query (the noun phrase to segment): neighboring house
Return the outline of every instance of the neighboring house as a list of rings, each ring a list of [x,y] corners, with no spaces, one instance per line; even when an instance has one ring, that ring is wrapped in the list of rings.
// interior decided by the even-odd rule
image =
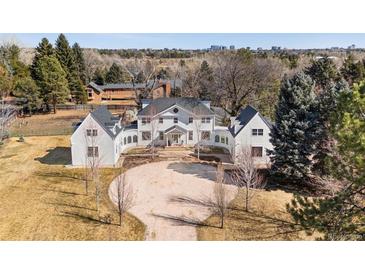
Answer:
[[[231,122],[229,126],[219,126],[217,122],[217,110],[210,106],[210,102],[192,98],[160,98],[153,100],[142,100],[142,108],[137,115],[137,123],[129,126],[123,126],[121,118],[112,115],[105,106],[101,106],[87,116],[71,137],[72,155],[72,164],[76,166],[84,166],[88,161],[88,157],[98,157],[101,166],[115,166],[122,152],[132,147],[156,145],[161,146],[195,146],[198,142],[202,145],[223,147],[230,151],[233,160],[236,160],[238,154],[242,148],[250,147],[252,154],[258,163],[267,164],[269,160],[267,150],[272,148],[269,138],[271,124],[258,112],[250,106],[242,109],[237,117],[231,117]]]
[[[93,82],[89,83],[87,87],[88,101],[91,101],[93,103],[113,103],[133,102],[141,93],[145,92],[149,92],[152,99],[163,97],[170,97],[171,90],[175,88],[181,88],[181,80],[157,80],[151,80],[146,83],[124,83],[114,84],[98,85]]]

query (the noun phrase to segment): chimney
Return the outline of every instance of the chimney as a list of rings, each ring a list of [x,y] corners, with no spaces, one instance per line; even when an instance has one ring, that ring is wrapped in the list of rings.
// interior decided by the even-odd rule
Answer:
[[[230,117],[230,127],[234,127],[235,123],[236,117]]]

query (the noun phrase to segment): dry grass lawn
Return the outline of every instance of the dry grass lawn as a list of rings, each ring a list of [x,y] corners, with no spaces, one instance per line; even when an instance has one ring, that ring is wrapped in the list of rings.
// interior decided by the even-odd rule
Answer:
[[[19,118],[11,125],[10,132],[12,136],[17,136],[22,135],[27,136],[50,135],[56,135],[71,134],[73,130],[74,125],[87,115],[89,111],[85,110],[60,110],[55,114],[52,113],[48,114],[37,114],[30,117],[23,118]]]
[[[293,196],[293,194],[285,192],[281,190],[273,190],[269,191],[263,190],[258,190],[252,201],[252,208],[249,213],[244,210],[244,190],[240,190],[236,198],[231,203],[225,220],[223,229],[217,228],[219,222],[219,218],[213,215],[205,221],[206,226],[201,226],[197,228],[198,239],[201,240],[314,240],[316,236],[307,236],[304,232],[291,228],[291,217],[286,211],[286,203],[289,203]]]
[[[102,197],[100,213],[100,217],[111,216],[112,224],[101,222],[96,209],[94,193],[85,194],[84,182],[82,178],[83,169],[73,169],[62,166],[70,162],[69,136],[55,136],[51,137],[25,137],[25,143],[17,142],[15,138],[10,139],[4,146],[0,147],[0,198],[1,202],[0,211],[0,240],[144,240],[145,226],[136,218],[130,215],[126,215],[124,226],[117,225],[118,215],[107,194],[107,190],[111,181],[119,172],[114,169],[102,169]],[[90,185],[90,192],[94,192],[94,187]]]

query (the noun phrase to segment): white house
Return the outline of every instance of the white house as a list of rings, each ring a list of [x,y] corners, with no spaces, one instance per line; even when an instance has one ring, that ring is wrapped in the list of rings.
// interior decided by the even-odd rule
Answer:
[[[230,127],[218,125],[222,118],[222,114],[218,114],[217,108],[212,108],[209,101],[204,101],[194,98],[160,98],[153,100],[143,100],[142,109],[138,112],[136,123],[128,126],[123,126],[121,118],[114,116],[108,111],[106,106],[101,106],[87,116],[73,134],[71,138],[72,154],[72,164],[76,166],[83,166],[87,164],[90,157],[98,158],[101,166],[114,166],[117,162],[121,153],[131,147],[155,145],[160,146],[193,146],[199,143],[203,145],[224,147],[230,151],[234,160],[243,147],[251,147],[252,153],[259,163],[268,163],[269,159],[265,151],[272,148],[269,138],[271,125],[260,113],[250,106],[242,109],[237,117],[231,117]]]

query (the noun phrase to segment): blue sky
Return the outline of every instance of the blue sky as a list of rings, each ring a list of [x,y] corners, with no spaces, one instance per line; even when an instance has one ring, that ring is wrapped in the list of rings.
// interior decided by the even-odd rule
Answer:
[[[200,34],[196,33],[166,34],[154,34],[150,33],[144,34],[105,34],[107,33],[97,34],[86,33],[80,34],[73,33],[65,34],[71,44],[77,41],[82,47],[95,48],[169,48],[198,49],[207,48],[211,45],[234,45],[238,48],[243,47],[250,47],[254,49],[258,47],[267,48],[271,48],[271,46],[279,46],[289,48],[312,48],[345,47],[354,44],[358,47],[365,48],[365,34],[308,34],[270,33],[266,34],[262,33],[230,34],[231,33],[219,34],[208,33]],[[47,37],[53,43],[59,34],[49,33],[28,33],[26,34],[18,33],[16,34],[0,34],[0,41],[5,40],[17,40],[22,46],[29,47],[35,47],[43,37]]]

